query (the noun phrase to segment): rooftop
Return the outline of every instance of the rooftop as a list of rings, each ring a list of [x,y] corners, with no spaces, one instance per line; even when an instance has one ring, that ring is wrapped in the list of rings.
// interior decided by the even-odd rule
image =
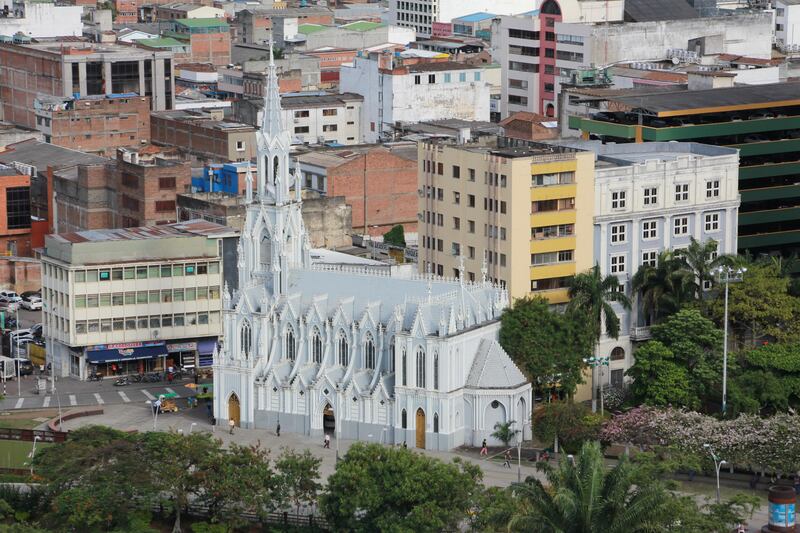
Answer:
[[[586,150],[567,145],[560,145],[517,139],[501,136],[485,136],[471,142],[459,143],[452,139],[432,139],[426,142],[443,144],[458,149],[473,152],[485,153],[510,159],[517,158],[561,156],[578,152],[582,152]]]
[[[370,31],[385,26],[385,24],[373,22],[365,21],[356,21],[340,26],[340,27],[347,30],[363,32]]]
[[[96,43],[77,38],[54,38],[52,39],[37,39],[34,43],[24,44],[7,44],[3,46],[16,46],[64,57],[66,62],[71,62],[70,59],[74,57],[77,62],[96,61],[102,60],[111,61],[127,61],[152,58],[154,56],[158,58],[171,58],[173,53],[165,51],[152,51],[114,43]]]
[[[555,145],[595,152],[597,169],[629,166],[650,161],[666,162],[675,160],[682,156],[707,157],[713,157],[730,156],[738,159],[738,150],[733,148],[690,142],[660,142],[634,143],[610,143],[604,144],[599,141],[565,140],[547,141]]]
[[[641,22],[671,20],[680,20],[698,18],[700,14],[685,0],[625,0],[624,6],[625,16],[625,21],[634,22]]]
[[[164,225],[117,229],[100,229],[50,235],[49,237],[57,242],[74,244],[119,241],[147,240],[202,236],[213,237],[221,237],[232,236],[235,232],[231,228],[201,219]]]
[[[396,142],[392,143],[386,143],[379,145],[369,144],[332,148],[326,147],[297,153],[295,157],[299,162],[324,168],[334,168],[349,162],[355,158],[373,150],[385,150],[398,157],[411,161],[417,161],[417,146],[415,142]]]
[[[217,18],[193,18],[191,19],[175,19],[174,22],[178,25],[190,28],[209,28],[222,26],[227,28],[228,25],[225,19]]]
[[[159,118],[181,122],[191,122],[201,127],[229,131],[239,130],[242,131],[254,131],[254,127],[250,125],[238,122],[229,121],[216,119],[209,113],[201,111],[183,110],[170,110],[150,113],[152,117]]]
[[[492,13],[484,12],[477,12],[474,13],[454,18],[453,21],[466,22],[479,22],[484,20],[496,18],[494,17],[498,16]]]
[[[442,71],[474,70],[483,68],[480,66],[471,65],[452,61],[440,61],[438,62],[426,62],[418,63],[407,66],[408,72],[413,73],[435,72]]]
[[[298,32],[305,35],[308,35],[326,30],[332,27],[328,26],[325,26],[317,24],[300,24],[298,27]]]
[[[136,39],[134,42],[140,45],[152,48],[164,48],[183,47],[187,45],[187,43],[178,40],[172,37],[163,37],[157,38]]]
[[[298,108],[319,107],[327,106],[333,104],[341,104],[350,101],[363,101],[363,96],[355,93],[326,94],[314,93],[310,94],[296,93],[288,93],[281,96],[281,104],[284,109]],[[258,100],[263,103],[263,98]]]
[[[88,165],[96,165],[109,163],[109,159],[39,141],[34,138],[6,146],[6,151],[0,153],[0,163],[9,164],[15,162],[34,166],[38,170],[43,172],[50,165],[55,169],[63,169],[81,164]]]

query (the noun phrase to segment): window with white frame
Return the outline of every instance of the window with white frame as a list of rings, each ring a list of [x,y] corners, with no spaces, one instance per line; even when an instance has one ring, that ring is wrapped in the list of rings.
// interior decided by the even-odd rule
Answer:
[[[720,225],[720,218],[719,213],[710,213],[705,215],[704,225],[706,232],[714,232],[719,231]]]
[[[706,182],[706,199],[718,198],[720,195],[720,180],[716,179],[714,180],[710,180]]]
[[[611,242],[615,244],[625,243],[627,241],[626,236],[626,226],[623,224],[617,224],[615,225],[611,225],[610,229],[611,237]]]
[[[611,194],[611,209],[621,209],[625,208],[626,204],[626,191],[613,191]]]
[[[674,230],[673,232],[675,236],[679,236],[688,234],[689,230],[689,221],[688,217],[676,217],[673,222],[673,226]]]
[[[625,262],[625,255],[612,255],[610,258],[610,271],[612,274],[617,273],[623,273],[626,271]]]
[[[658,200],[658,192],[657,187],[648,187],[643,190],[644,205],[656,205]]]
[[[658,254],[657,250],[642,251],[642,260],[641,262],[642,266],[646,266],[655,267],[657,266],[657,260]]]
[[[689,199],[689,183],[679,183],[675,185],[675,202],[687,202]]]
[[[657,220],[651,220],[647,221],[642,221],[642,239],[654,239],[658,237],[657,230]]]

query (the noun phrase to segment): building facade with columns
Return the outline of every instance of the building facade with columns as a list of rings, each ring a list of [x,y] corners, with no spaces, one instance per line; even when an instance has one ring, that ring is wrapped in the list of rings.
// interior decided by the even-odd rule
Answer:
[[[224,343],[214,362],[215,417],[248,428],[275,428],[279,422],[283,431],[391,443],[403,443],[425,449],[447,450],[461,445],[478,445],[491,434],[496,422],[530,420],[531,386],[498,343],[499,315],[508,304],[508,291],[487,282],[485,272],[480,282],[468,282],[462,272],[459,280],[431,276],[399,277],[371,268],[313,264],[308,236],[301,216],[301,175],[288,172],[291,135],[283,126],[275,65],[270,61],[263,119],[258,135],[257,176],[246,179],[246,217],[239,248],[239,291],[223,294]]]

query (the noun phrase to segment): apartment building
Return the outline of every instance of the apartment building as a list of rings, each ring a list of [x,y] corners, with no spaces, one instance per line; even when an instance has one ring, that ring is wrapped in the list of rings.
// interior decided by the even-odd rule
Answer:
[[[0,199],[4,200],[0,202],[0,255],[21,256],[32,256],[32,241],[37,239],[32,235],[34,228],[31,212],[30,176],[18,170],[12,166],[0,164]],[[46,224],[42,229],[46,231]]]
[[[479,281],[485,276],[491,281],[507,287],[512,299],[532,294],[544,296],[553,304],[567,302],[567,282],[576,273],[590,268],[594,263],[592,240],[592,219],[594,203],[594,154],[590,151],[495,136],[475,139],[420,141],[418,151],[419,193],[419,269],[443,276],[458,276],[462,260],[469,281]]]
[[[11,37],[19,34],[26,38],[32,38],[36,39],[68,36],[75,37],[81,37],[83,30],[83,24],[82,20],[83,8],[75,5],[71,6],[60,3],[46,1],[12,0],[3,4],[7,10],[0,19],[0,35]]]
[[[213,353],[222,329],[220,317],[224,287],[224,266],[235,270],[235,246],[236,235],[229,228],[201,220],[155,227],[103,230],[48,235],[40,255],[42,263],[43,326],[47,347],[46,357],[56,376],[84,379],[93,371],[104,376],[111,376],[115,366],[121,374],[160,371],[170,366],[211,366]],[[224,264],[223,253],[227,250],[233,258],[233,265]]]
[[[230,28],[224,18],[213,18],[193,18],[173,19],[168,23],[171,27],[171,31],[166,31],[163,35],[168,38],[172,38],[189,44],[189,53],[177,56],[175,58],[186,62],[207,63],[217,66],[225,66],[231,64],[231,41]]]
[[[134,24],[138,22],[138,16],[139,0],[114,0],[115,11],[114,18],[114,24]]]
[[[493,13],[510,15],[530,10],[533,4],[519,0],[501,0],[493,2],[490,6],[479,0],[458,1],[454,0],[417,0],[413,1],[401,0],[389,0],[389,24],[413,29],[420,36],[429,37],[433,35],[436,28],[440,23],[450,23],[453,19],[471,14],[480,11],[484,11],[489,7]]]
[[[223,120],[222,110],[202,110],[194,111],[176,110],[151,114],[151,137],[153,142],[160,145],[176,147],[202,161],[213,162],[248,161],[255,156],[255,127],[246,124]]]

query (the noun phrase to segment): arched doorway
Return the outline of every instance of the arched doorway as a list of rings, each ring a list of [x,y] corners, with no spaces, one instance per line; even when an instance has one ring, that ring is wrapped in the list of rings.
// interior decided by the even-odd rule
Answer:
[[[240,401],[238,397],[235,393],[232,393],[229,398],[228,403],[228,408],[229,419],[233,419],[236,427],[240,427]]]
[[[325,408],[323,410],[323,433],[329,435],[333,436],[335,433],[336,424],[335,419],[335,415],[332,407],[330,404],[326,404]]]
[[[416,447],[421,449],[425,449],[425,437],[426,419],[424,411],[420,407],[416,413]]]

